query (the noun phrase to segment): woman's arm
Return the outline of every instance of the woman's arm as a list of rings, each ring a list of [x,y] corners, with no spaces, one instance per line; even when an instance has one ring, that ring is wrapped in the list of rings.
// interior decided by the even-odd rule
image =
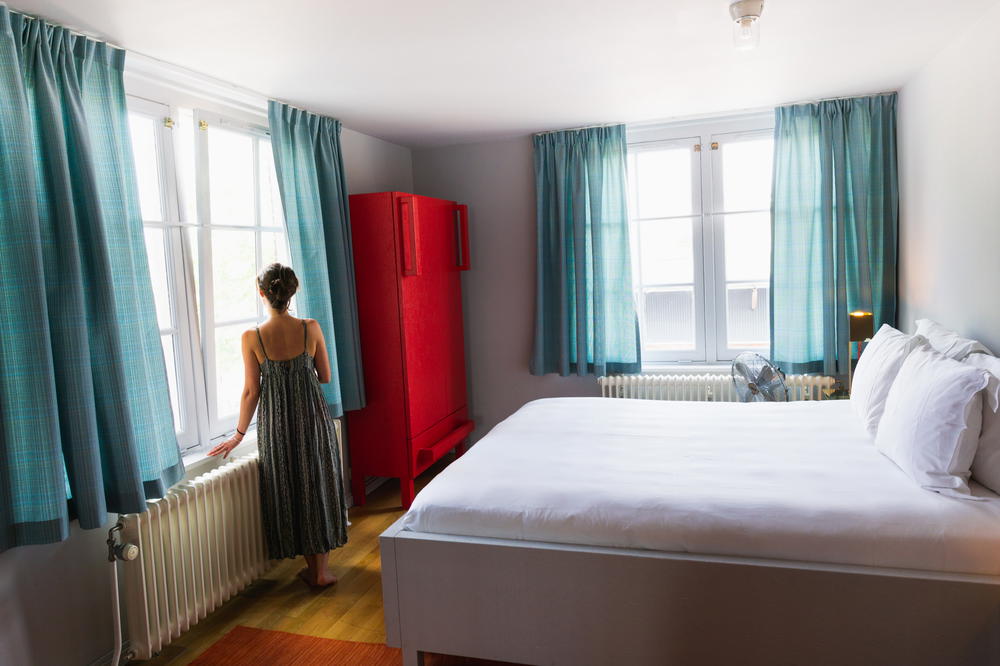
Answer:
[[[324,336],[321,328],[317,321],[313,320],[308,320],[308,330],[310,337],[314,339],[316,343],[314,354],[313,352],[314,363],[320,383],[327,383],[331,381],[331,368],[325,344]]]
[[[221,454],[225,457],[241,442],[248,428],[258,404],[260,395],[260,364],[253,347],[254,331],[246,331],[242,336],[242,352],[244,363],[245,381],[240,403],[240,412],[236,428],[237,432],[233,436],[212,449],[207,455],[214,456]]]

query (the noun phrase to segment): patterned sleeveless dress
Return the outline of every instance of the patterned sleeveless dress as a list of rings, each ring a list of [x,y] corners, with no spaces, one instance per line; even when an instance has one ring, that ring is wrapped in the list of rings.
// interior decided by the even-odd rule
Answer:
[[[347,514],[339,448],[334,428],[315,370],[313,357],[306,351],[292,359],[276,362],[268,357],[258,327],[257,334],[265,359],[261,367],[261,390],[257,423],[259,458],[260,497],[264,534],[270,558],[277,559],[324,553],[347,543]],[[307,322],[303,321],[304,346]]]

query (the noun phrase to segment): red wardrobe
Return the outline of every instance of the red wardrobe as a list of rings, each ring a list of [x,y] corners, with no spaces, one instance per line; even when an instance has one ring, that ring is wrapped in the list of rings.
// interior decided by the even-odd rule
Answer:
[[[460,272],[470,268],[467,207],[449,201],[396,192],[350,195],[351,226],[367,407],[347,413],[347,435],[351,460],[352,491],[355,504],[364,504],[366,476],[399,477],[403,508],[409,508],[414,496],[414,478],[452,449],[461,455],[463,442],[473,429],[467,406]]]

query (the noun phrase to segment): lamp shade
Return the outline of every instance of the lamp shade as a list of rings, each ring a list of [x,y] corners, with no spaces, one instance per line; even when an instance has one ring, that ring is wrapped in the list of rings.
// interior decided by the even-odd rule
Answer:
[[[873,323],[874,325],[874,318],[873,313],[862,311],[849,312],[850,324],[850,341],[854,342],[859,341],[863,341],[872,337],[874,332]]]

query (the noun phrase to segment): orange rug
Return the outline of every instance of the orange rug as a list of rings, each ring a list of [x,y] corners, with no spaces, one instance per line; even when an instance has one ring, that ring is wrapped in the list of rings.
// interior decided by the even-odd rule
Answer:
[[[332,666],[401,666],[402,658],[400,650],[379,644],[344,641],[241,626],[237,626],[190,663],[201,666]],[[425,666],[486,666],[500,663],[437,655],[425,655]]]

